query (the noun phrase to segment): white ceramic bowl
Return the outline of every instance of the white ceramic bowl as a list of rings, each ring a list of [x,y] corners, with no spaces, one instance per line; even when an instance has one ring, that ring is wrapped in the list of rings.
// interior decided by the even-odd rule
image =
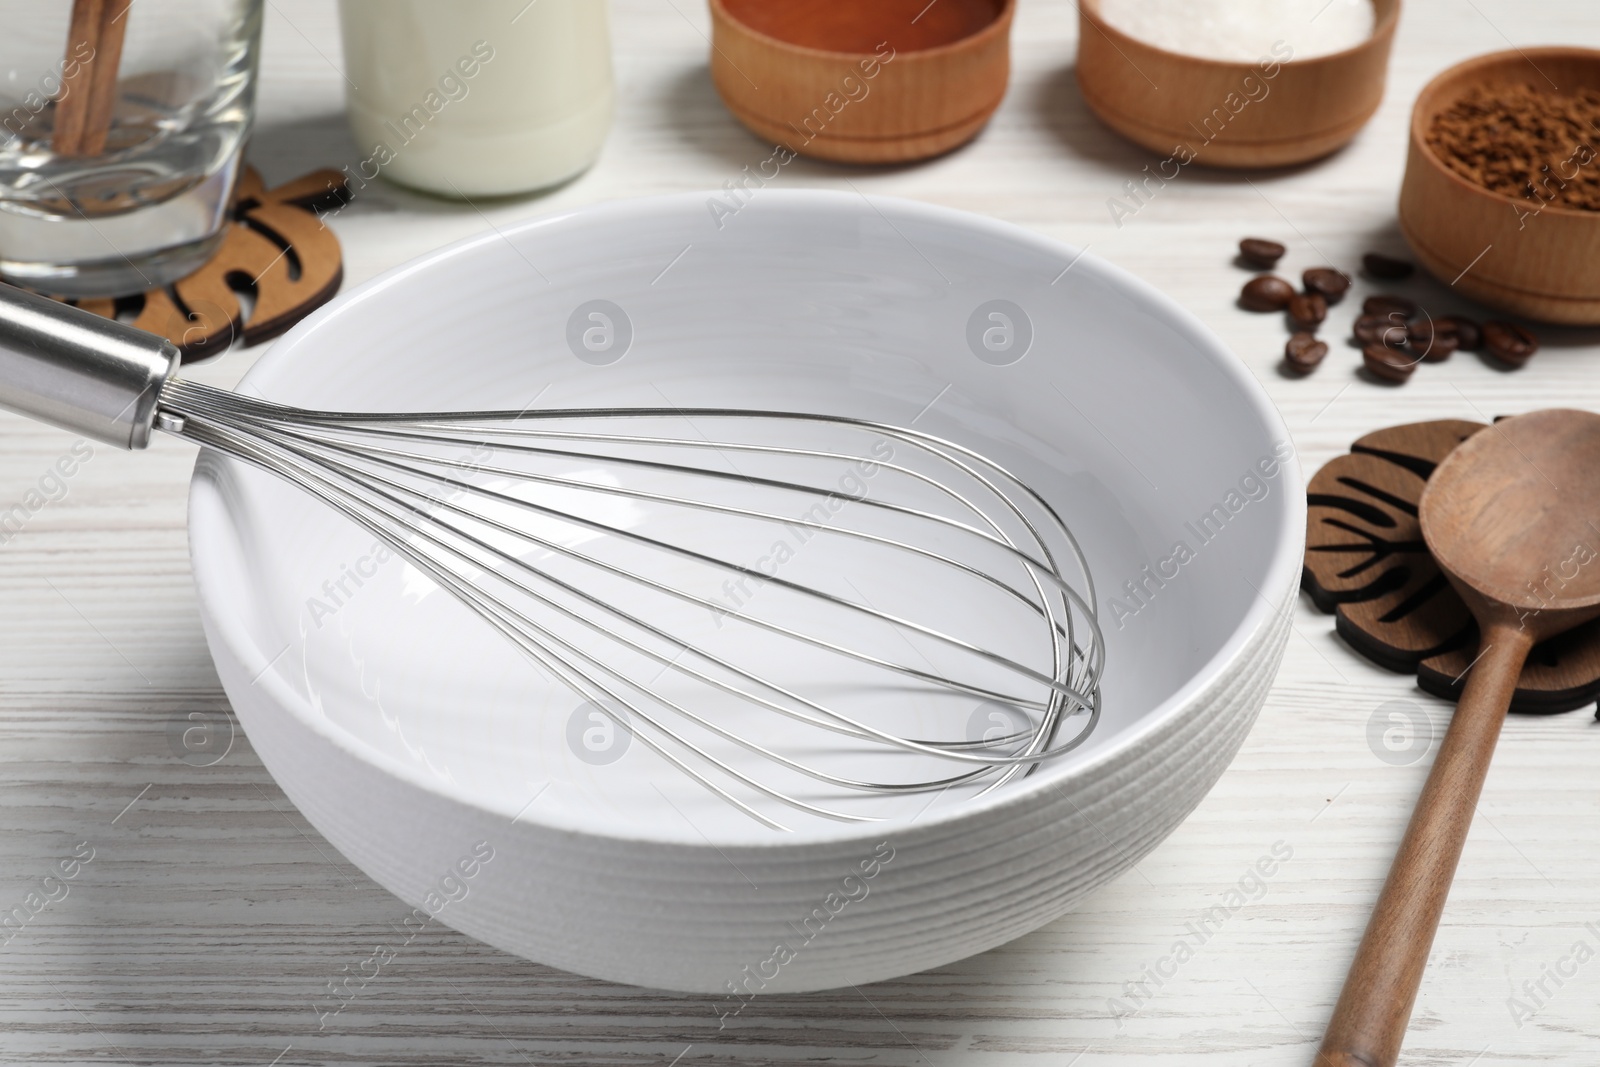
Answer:
[[[442,249],[342,296],[276,343],[240,389],[300,406],[359,410],[451,409],[673,403],[825,410],[917,425],[999,459],[1056,504],[1084,546],[1099,588],[1108,647],[1104,718],[1091,740],[1069,756],[980,800],[943,800],[876,826],[807,824],[781,836],[743,819],[687,782],[660,781],[664,803],[642,802],[628,782],[659,778],[642,748],[604,769],[579,762],[563,741],[576,700],[546,691],[510,646],[398,562],[376,559],[370,537],[274,478],[213,454],[201,456],[191,498],[191,546],[206,632],[225,688],[258,753],[292,800],[338,849],[385,887],[462,931],[530,959],[620,982],[699,992],[809,990],[888,978],[956,960],[1035,930],[1129,867],[1172,831],[1220,776],[1254,720],[1281,657],[1303,540],[1303,486],[1280,419],[1252,377],[1196,319],[1138,279],[1061,244],[992,220],[915,203],[831,193],[762,191],[735,215],[712,213],[702,195],[614,203],[520,225]],[[597,299],[611,302],[599,356],[573,345]]]

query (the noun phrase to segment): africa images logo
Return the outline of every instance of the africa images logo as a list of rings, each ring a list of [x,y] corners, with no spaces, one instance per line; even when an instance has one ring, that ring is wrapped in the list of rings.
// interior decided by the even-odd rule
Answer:
[[[627,354],[633,339],[632,323],[625,311],[611,300],[595,299],[581,304],[571,313],[566,324],[565,335],[568,348],[580,361],[595,366],[606,366],[617,362]]]

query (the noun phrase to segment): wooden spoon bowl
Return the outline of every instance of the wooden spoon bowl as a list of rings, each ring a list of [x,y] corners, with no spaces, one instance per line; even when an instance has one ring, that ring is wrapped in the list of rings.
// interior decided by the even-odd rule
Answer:
[[[1556,408],[1501,421],[1468,438],[1441,463],[1430,478],[1420,502],[1421,529],[1431,553],[1479,622],[1482,645],[1353,963],[1316,1062],[1317,1067],[1394,1067],[1426,962],[1506,712],[1529,650],[1537,643],[1600,616],[1600,426],[1600,414]]]
[[[1600,609],[1600,566],[1594,566],[1600,499],[1600,415],[1576,410],[1552,409],[1505,420],[1464,442],[1436,469],[1420,501],[1424,536],[1431,552],[1482,622],[1484,613],[1510,614],[1514,623],[1544,636],[1567,629]]]

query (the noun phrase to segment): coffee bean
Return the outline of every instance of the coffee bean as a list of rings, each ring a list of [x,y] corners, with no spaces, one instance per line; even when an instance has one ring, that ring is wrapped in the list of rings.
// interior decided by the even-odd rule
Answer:
[[[1423,360],[1431,362],[1441,362],[1447,360],[1456,350],[1459,344],[1457,337],[1429,317],[1409,325],[1407,331],[1407,338],[1413,351]]]
[[[1285,308],[1296,295],[1292,285],[1283,278],[1273,275],[1263,275],[1253,278],[1242,287],[1239,302],[1246,309],[1256,311],[1276,311]]]
[[[1349,276],[1332,268],[1321,267],[1306,270],[1302,276],[1305,292],[1321,295],[1330,305],[1339,303],[1352,282]]]
[[[1317,293],[1295,294],[1288,303],[1289,316],[1297,330],[1314,331],[1326,318],[1328,306],[1324,297]]]
[[[1381,344],[1366,346],[1363,350],[1363,363],[1370,373],[1382,379],[1398,383],[1408,380],[1414,372],[1416,364],[1416,357]]]
[[[1414,302],[1404,297],[1392,294],[1379,294],[1367,297],[1363,304],[1364,314],[1371,315],[1387,316],[1393,313],[1398,314],[1402,319],[1411,320],[1417,313],[1417,308]]]
[[[1285,253],[1286,249],[1283,244],[1265,239],[1257,238],[1244,238],[1239,243],[1239,253],[1242,260],[1250,266],[1270,270]]]
[[[1483,330],[1474,320],[1458,315],[1450,315],[1435,320],[1439,329],[1449,331],[1456,337],[1459,349],[1466,351],[1477,351],[1483,346]]]
[[[1285,345],[1285,360],[1294,369],[1302,373],[1308,373],[1316,368],[1327,354],[1329,346],[1324,342],[1318,341],[1312,333],[1301,331],[1293,334]]]
[[[1534,334],[1522,327],[1504,321],[1491,321],[1482,326],[1483,343],[1492,357],[1513,367],[1521,367],[1538,351],[1538,341]]]
[[[1373,252],[1369,252],[1363,255],[1363,268],[1372,277],[1382,279],[1400,279],[1410,276],[1414,271],[1414,266],[1409,262]]]
[[[1392,315],[1367,314],[1357,318],[1353,327],[1353,337],[1363,345],[1374,344],[1382,344],[1392,348],[1401,348],[1406,342],[1406,325],[1404,320]]]

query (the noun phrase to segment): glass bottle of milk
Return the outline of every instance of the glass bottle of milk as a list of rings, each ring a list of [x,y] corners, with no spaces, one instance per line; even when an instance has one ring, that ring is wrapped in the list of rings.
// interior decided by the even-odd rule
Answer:
[[[524,193],[557,185],[583,172],[597,157],[612,118],[613,84],[606,0],[342,0],[340,9],[347,82],[348,117],[362,158],[359,165],[363,178],[381,174],[403,184],[455,199]]]

